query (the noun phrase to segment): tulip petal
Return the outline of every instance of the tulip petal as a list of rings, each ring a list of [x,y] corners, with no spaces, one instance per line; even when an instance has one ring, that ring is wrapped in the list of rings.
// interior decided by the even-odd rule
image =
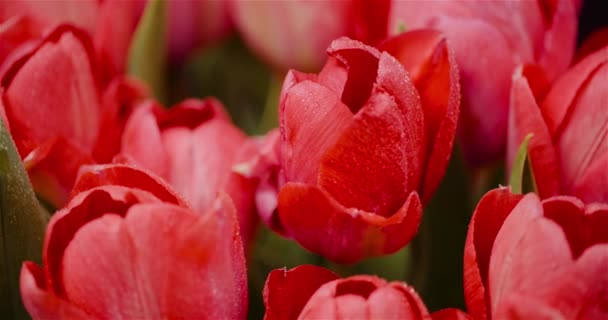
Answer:
[[[572,112],[569,110],[573,107],[581,89],[592,75],[596,72],[601,65],[606,63],[608,59],[608,46],[607,46],[589,55],[558,78],[553,85],[551,90],[547,95],[541,107],[545,119],[550,132],[554,139],[561,131],[567,121],[568,114]]]
[[[277,209],[277,200],[279,189],[279,177],[280,165],[279,161],[281,144],[279,128],[270,131],[265,136],[248,140],[244,148],[240,150],[236,163],[232,172],[249,180],[257,181],[255,193],[255,201],[257,212],[261,219],[273,230],[281,234],[285,234],[283,228],[279,221]]]
[[[330,317],[334,319],[359,319],[368,314],[368,305],[366,305],[367,300],[372,292],[381,287],[388,285],[386,281],[374,276],[359,275],[343,279],[339,279],[325,283],[313,294],[304,307],[300,315],[299,319],[318,319]]]
[[[585,207],[581,201],[572,197],[555,197],[543,202],[544,216],[535,214],[539,210],[522,207],[523,203],[530,200],[535,200],[533,195],[528,195],[519,204],[505,222],[496,239],[490,263],[490,283],[494,316],[505,317],[505,312],[522,312],[532,317],[531,310],[540,310],[539,316],[552,314],[551,309],[557,310],[564,319],[578,318],[593,319],[605,317],[605,308],[601,305],[605,299],[605,289],[608,282],[604,268],[608,262],[608,238],[605,234],[605,228],[608,221],[608,204],[593,204]],[[519,306],[513,307],[513,301],[519,302]]]
[[[158,108],[152,110],[157,119],[160,130],[173,127],[185,127],[193,130],[203,123],[212,119],[220,119],[228,122],[231,120],[224,110],[220,102],[214,98],[209,98],[202,100],[190,98],[183,101],[167,110]]]
[[[494,318],[499,319],[504,319],[523,320],[527,319],[548,320],[566,320],[567,318],[562,315],[558,310],[550,306],[548,306],[546,301],[539,300],[525,295],[512,294],[505,298],[501,305],[499,310],[495,313]]]
[[[74,145],[62,138],[52,139],[32,150],[23,160],[25,166],[33,186],[37,194],[56,208],[62,207],[69,198],[69,194],[74,184],[78,170],[83,165],[87,165],[95,162],[87,152]]]
[[[22,265],[20,280],[21,293],[24,305],[32,319],[60,320],[65,319],[86,319],[91,316],[76,306],[62,299],[47,291],[45,278],[43,270],[32,262],[26,262]]]
[[[108,186],[89,190],[79,194],[71,200],[65,208],[56,212],[47,226],[43,254],[43,260],[49,289],[60,297],[64,295],[64,289],[62,283],[62,264],[64,251],[80,227],[106,213],[125,214],[129,207],[136,203],[147,202],[161,202],[150,193],[136,189],[131,189],[119,186]]]
[[[605,154],[596,159],[592,160],[595,161],[586,169],[584,174],[578,179],[572,187],[571,193],[582,200],[587,203],[598,202],[608,202],[608,176],[606,168],[608,168],[608,153]]]
[[[353,125],[347,129],[334,146],[326,152],[321,161],[318,180],[319,186],[328,192],[336,200],[347,208],[354,208],[388,217],[401,207],[410,190],[407,184],[410,169],[406,159],[405,141],[409,138],[404,134],[406,125],[393,97],[383,92],[372,96],[368,102],[356,116]]]
[[[120,150],[121,138],[126,123],[128,119],[144,97],[148,96],[147,89],[144,84],[129,78],[123,77],[116,77],[108,86],[105,90],[102,97],[102,106],[103,106],[100,123],[100,128],[93,152],[94,158],[100,163],[107,163],[111,162],[113,156],[117,154]]]
[[[554,221],[561,226],[568,242],[574,259],[578,258],[586,249],[596,244],[603,243],[608,243],[608,235],[605,231],[608,227],[608,205],[598,203],[585,207],[582,201],[573,197],[561,196],[548,199],[543,202],[544,213],[546,217]]]
[[[415,90],[402,66],[390,55],[382,53],[378,67],[378,75],[374,89],[368,101],[355,116],[355,121],[342,135],[335,145],[326,152],[321,163],[318,182],[319,186],[327,191],[345,207],[352,207],[387,217],[399,208],[410,191],[418,188],[423,153],[420,149],[423,137],[423,119],[419,101]]]
[[[314,186],[289,182],[280,190],[278,202],[279,216],[288,234],[309,250],[319,253],[336,262],[353,263],[365,257],[391,253],[405,246],[412,238],[416,232],[420,222],[422,208],[417,193],[412,192],[399,210],[389,218],[384,217],[353,208],[348,209],[341,205],[325,191]]]
[[[366,45],[358,41],[343,37],[332,42],[327,50],[328,54],[342,63],[348,71],[348,75],[341,98],[345,105],[349,107],[353,114],[358,112],[360,108],[364,105],[369,98],[377,75],[380,53],[374,48]]]
[[[42,36],[42,31],[37,26],[35,20],[28,16],[18,15],[14,15],[0,24],[0,62],[4,63],[6,58],[18,47],[28,42],[36,39]]]
[[[578,89],[575,97],[559,132],[553,137],[557,140],[556,147],[559,153],[561,168],[560,176],[562,181],[562,191],[566,194],[572,194],[572,187],[596,159],[608,154],[608,114],[607,110],[608,94],[606,87],[606,81],[608,77],[608,45],[604,48],[580,63],[584,64],[587,60],[592,60],[595,55],[603,53],[603,60],[588,76]],[[607,179],[608,173],[603,173],[603,179]],[[553,90],[557,89],[557,85]]]
[[[380,60],[378,66],[378,75],[374,90],[375,93],[382,92],[386,92],[394,98],[405,124],[403,150],[406,150],[405,157],[408,175],[407,182],[408,190],[418,189],[423,172],[425,134],[424,130],[424,115],[419,95],[414,85],[409,76],[401,64],[393,57],[386,53],[381,53]]]
[[[192,203],[196,211],[202,212],[211,205],[219,190],[223,190],[227,184],[236,155],[240,147],[244,144],[246,136],[237,128],[233,124],[220,119],[212,119],[198,126],[193,130],[179,126],[164,128],[162,135],[162,141],[168,155],[168,180],[175,189]],[[235,194],[244,190],[234,189]]]
[[[426,160],[426,168],[433,168],[427,171],[421,186],[423,203],[427,202],[439,183],[445,172],[451,153],[458,118],[460,101],[460,87],[458,71],[454,55],[448,47],[444,36],[438,31],[427,29],[423,29],[405,33],[389,39],[382,43],[380,48],[387,51],[397,58],[409,72],[420,95],[421,103],[424,113],[424,122],[426,142],[425,156]]]
[[[137,108],[128,119],[123,132],[121,140],[121,154],[146,169],[168,180],[169,176],[169,156],[166,151],[162,142],[162,136],[154,113],[160,113],[160,106],[151,101]]]
[[[115,185],[144,190],[151,193],[156,197],[164,202],[173,203],[185,207],[191,207],[175,190],[161,179],[153,174],[142,169],[127,165],[121,164],[108,164],[106,165],[90,165],[81,167],[76,182],[72,191],[72,198],[82,192],[98,187],[108,185]]]
[[[103,216],[82,227],[65,250],[63,275],[66,293],[69,299],[79,305],[86,306],[88,311],[100,318],[173,318],[177,317],[198,318],[222,318],[237,319],[244,318],[247,306],[246,297],[245,263],[233,207],[225,196],[222,201],[227,201],[227,206],[219,202],[213,212],[203,216],[179,207],[165,204],[137,205],[131,208],[124,219],[112,214]],[[201,301],[209,302],[201,308]],[[97,278],[96,274],[105,274]]]
[[[545,24],[544,36],[542,40],[540,52],[535,52],[537,57],[537,61],[548,73],[549,79],[554,79],[567,68],[574,55],[574,49],[576,48],[577,20],[578,13],[575,4],[571,1],[558,1],[547,0],[539,2],[541,9],[548,23]],[[552,7],[547,10],[547,7]]]
[[[138,271],[146,266],[138,265],[137,258],[139,254],[135,247],[133,238],[145,236],[135,234],[131,235],[122,218],[115,214],[108,213],[80,227],[66,248],[62,260],[62,277],[66,298],[82,308],[84,308],[96,318],[101,319],[135,318],[161,318],[160,302],[155,293],[162,288],[151,287],[144,270]],[[163,220],[166,229],[174,229],[175,225]],[[165,246],[155,249],[165,257]],[[153,218],[151,213],[148,217],[141,217],[145,221]],[[161,274],[155,274],[159,279]],[[187,222],[192,223],[189,218]]]
[[[334,57],[329,56],[322,70],[319,72],[318,77],[313,78],[311,77],[310,81],[315,81],[327,87],[337,95],[341,97],[343,94],[345,85],[348,78],[348,71],[346,67],[343,62]]]
[[[97,18],[94,34],[94,40],[99,59],[102,65],[103,79],[108,82],[116,75],[125,73],[126,62],[129,48],[134,30],[136,26],[138,18],[138,3],[133,1],[108,0],[98,4],[97,10],[96,8]]]
[[[431,315],[431,319],[434,320],[470,320],[474,319],[471,316],[464,312],[458,309],[452,308],[446,308],[448,309],[443,309],[432,313]]]
[[[510,167],[519,146],[528,134],[533,133],[528,145],[528,154],[535,182],[540,196],[544,198],[555,195],[559,192],[559,172],[557,156],[550,134],[545,124],[545,121],[536,103],[534,95],[523,72],[527,70],[520,66],[515,72],[513,79],[511,93],[507,156]]]
[[[264,304],[266,308],[265,320],[284,320],[297,319],[304,306],[320,286],[328,282],[339,278],[336,274],[326,269],[312,265],[303,265],[290,270],[282,269],[274,270],[269,274],[265,284],[263,293],[264,299]]]
[[[564,313],[566,318],[578,316],[582,319],[605,319],[607,315],[606,302],[608,299],[606,289],[608,286],[608,274],[606,271],[606,265],[608,265],[608,245],[604,242],[603,244],[595,245],[587,249],[576,262],[576,272],[567,280],[571,281],[564,281],[565,286],[555,289],[555,297],[565,293],[564,301],[574,301],[572,313]]]
[[[89,32],[93,31],[93,27],[96,21],[96,12],[98,8],[98,2],[94,0],[85,0],[72,3],[68,2],[25,1],[13,1],[4,3],[0,12],[0,20],[3,20],[12,15],[24,15],[34,17],[41,24],[45,26],[51,26],[61,22],[72,24]]]
[[[99,126],[99,95],[86,35],[66,27],[56,29],[30,56],[14,64],[9,72],[5,74],[2,83],[6,88],[3,102],[13,137],[22,157],[49,138],[60,137],[84,150],[92,150]]]
[[[232,319],[245,319],[248,307],[246,263],[235,209],[229,197],[222,192],[204,214],[190,214],[195,223],[189,223],[182,217],[169,218],[166,212],[159,209],[157,213],[163,219],[174,219],[186,229],[183,233],[167,230],[165,238],[177,235],[173,242],[166,244],[168,250],[167,259],[161,264],[157,264],[158,253],[154,247],[148,244],[158,240],[158,228],[164,224],[152,222],[145,232],[139,222],[148,214],[147,209],[143,208],[135,216],[126,216],[132,234],[146,234],[139,242],[139,249],[146,262],[140,262],[149,266],[162,266],[165,274],[168,274],[166,290],[160,291],[164,298],[167,318],[179,318],[185,315],[189,318]],[[152,269],[150,273],[152,283],[157,280]],[[201,307],[201,301],[206,301],[205,307]],[[184,214],[189,213],[180,209]]]
[[[374,46],[379,42],[387,37],[388,29],[388,21],[391,5],[391,1],[384,0],[371,2],[364,0],[353,1],[354,13],[354,37],[363,42]]]
[[[557,223],[542,216],[542,208],[536,196],[529,194],[514,208],[496,237],[490,261],[489,274],[489,287],[493,314],[497,313],[500,309],[504,300],[511,295],[518,292],[527,293],[537,296],[544,296],[556,283],[561,281],[565,275],[571,260],[571,255],[567,241],[561,228]]]
[[[490,311],[488,309],[490,305],[489,297],[488,278],[488,271],[492,249],[496,236],[506,218],[519,201],[523,198],[521,195],[512,194],[508,188],[499,188],[488,192],[480,201],[472,216],[467,235],[464,254],[464,283],[465,301],[469,312],[474,319],[485,319]]]
[[[312,184],[316,183],[320,159],[329,147],[331,147],[340,136],[341,132],[352,123],[352,115],[347,106],[343,104],[335,94],[325,87],[310,81],[302,81],[289,89],[285,95],[280,107],[281,133],[283,142],[282,155],[282,165],[285,176],[288,181],[306,182]]]
[[[429,317],[427,308],[413,288],[402,283],[392,282],[386,286],[379,288],[370,294],[367,302],[369,313],[369,319],[424,319]]]

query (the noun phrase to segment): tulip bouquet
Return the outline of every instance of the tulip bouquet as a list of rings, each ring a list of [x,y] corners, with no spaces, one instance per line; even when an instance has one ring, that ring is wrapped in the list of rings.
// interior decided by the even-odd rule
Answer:
[[[29,1],[0,2],[0,319],[522,319],[608,319],[608,27],[608,17],[587,0],[483,1],[322,0],[318,1],[175,0]]]

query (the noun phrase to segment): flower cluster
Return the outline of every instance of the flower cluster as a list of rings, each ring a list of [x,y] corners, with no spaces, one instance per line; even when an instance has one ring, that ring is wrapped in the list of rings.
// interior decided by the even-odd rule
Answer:
[[[608,29],[600,29],[576,48],[577,26],[587,4],[577,0],[537,1],[269,1],[89,0],[56,2],[14,1],[0,3],[0,238],[0,297],[0,315],[38,319],[240,319],[261,317],[251,310],[264,308],[265,319],[608,319]],[[268,80],[262,94],[268,99],[256,129],[232,120],[252,110],[188,91],[201,79],[215,77],[210,68],[228,48],[238,53],[230,69],[220,71],[256,87]],[[472,190],[470,207],[454,205],[452,214],[468,218],[468,233],[462,225],[462,238],[451,238],[435,228],[443,213],[435,208],[452,206],[445,194],[464,186]],[[439,239],[460,242],[459,260],[439,276],[430,256],[443,254]],[[396,278],[380,272],[361,272],[360,263],[375,261],[376,270],[390,267],[381,258],[395,253],[408,255],[399,267],[411,272]],[[463,286],[443,289],[461,298],[442,304],[424,283],[448,277],[462,277]],[[284,255],[297,254],[297,263],[284,257],[269,259],[259,249],[282,252],[279,244],[289,246]],[[269,76],[248,70],[240,55],[256,61]],[[491,180],[503,167],[512,180]],[[229,90],[231,96],[248,97],[244,92]],[[215,79],[221,89],[234,86]],[[425,273],[428,281],[413,275]]]

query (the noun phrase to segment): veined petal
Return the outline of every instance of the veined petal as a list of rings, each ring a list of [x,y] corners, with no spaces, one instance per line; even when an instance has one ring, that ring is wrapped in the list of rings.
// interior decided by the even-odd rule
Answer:
[[[40,46],[12,66],[10,70],[3,76],[2,83],[6,88],[3,102],[14,140],[22,157],[49,138],[60,137],[84,150],[92,151],[99,126],[100,100],[95,73],[87,36],[80,31],[64,26],[58,28],[43,41]]]
[[[282,164],[285,176],[290,181],[304,182],[314,184],[317,179],[319,162],[326,150],[333,145],[340,136],[343,130],[352,123],[352,114],[346,105],[341,102],[338,96],[322,85],[309,81],[302,81],[287,91],[281,105],[281,112],[280,116],[283,145],[282,152]]]
[[[488,283],[488,272],[492,248],[497,234],[506,218],[510,213],[517,203],[521,200],[522,196],[512,194],[508,188],[500,188],[488,192],[480,201],[472,216],[467,235],[464,253],[464,285],[465,301],[469,312],[474,319],[486,319],[491,311],[489,310],[490,302]]]
[[[136,203],[149,202],[161,202],[150,193],[141,190],[128,188],[120,186],[107,186],[93,189],[81,193],[71,200],[67,206],[55,213],[47,227],[43,252],[43,259],[48,289],[60,297],[66,297],[62,281],[62,270],[63,253],[78,230],[84,225],[90,221],[108,213],[124,215],[129,208]]]
[[[576,99],[581,89],[592,75],[596,72],[601,65],[606,63],[608,59],[608,46],[607,46],[589,55],[557,79],[554,83],[551,90],[547,95],[541,106],[542,111],[548,127],[553,139],[561,132],[567,121],[567,115],[572,111],[568,111],[575,106]]]
[[[517,204],[505,220],[497,234],[492,248],[488,271],[488,288],[491,305],[491,312],[494,313],[499,307],[503,298],[520,289],[524,290],[537,288],[537,282],[541,281],[539,287],[550,283],[549,276],[539,280],[540,275],[558,269],[561,262],[570,258],[569,250],[564,250],[566,240],[558,225],[544,218],[542,205],[537,195],[530,193],[525,196]],[[523,245],[524,240],[529,246]]]
[[[596,159],[608,154],[608,114],[607,110],[608,94],[606,83],[608,76],[608,45],[606,47],[581,62],[583,64],[598,54],[604,58],[588,76],[583,84],[577,88],[576,96],[570,107],[560,130],[554,137],[560,160],[561,167],[560,177],[562,181],[562,192],[566,194],[572,194],[572,187]],[[608,171],[601,177],[608,180]],[[554,90],[559,89],[554,86]]]
[[[607,153],[594,160],[585,171],[581,177],[577,179],[577,180],[571,189],[571,193],[575,196],[581,199],[587,203],[600,202],[608,203],[608,173],[606,169],[608,166],[608,153]]]

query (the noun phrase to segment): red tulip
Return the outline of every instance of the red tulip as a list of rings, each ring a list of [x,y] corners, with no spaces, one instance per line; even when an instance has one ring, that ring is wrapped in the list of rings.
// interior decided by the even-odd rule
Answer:
[[[74,25],[85,31],[93,40],[97,57],[103,66],[100,70],[103,74],[103,80],[108,83],[114,75],[124,73],[126,66],[126,59],[131,40],[131,36],[135,28],[138,19],[136,3],[132,1],[112,0],[46,1],[24,0],[22,1],[5,1],[0,8],[0,21],[14,19],[20,16],[29,19],[29,30],[38,34],[43,34],[53,29],[58,25],[66,23]]]
[[[329,270],[310,265],[303,265],[287,271],[286,269],[272,271],[268,276],[264,289],[264,302],[266,309],[265,320],[320,319],[431,319],[426,307],[413,288],[401,282],[389,282],[374,276],[362,275],[341,279]],[[467,315],[457,309],[446,309],[432,315],[432,319],[468,319]]]
[[[0,94],[0,112],[13,138],[37,192],[55,206],[63,205],[71,189],[79,166],[83,164],[109,160],[119,147],[113,136],[120,133],[123,120],[129,115],[131,105],[143,95],[142,89],[127,79],[117,79],[104,90],[101,84],[95,52],[88,36],[79,29],[64,25],[56,29],[43,39],[36,41],[13,57],[10,65],[4,65],[0,81],[4,90]]]
[[[402,64],[389,54],[346,38],[335,40],[328,50],[330,58],[321,73],[314,75],[291,71],[286,77],[281,94],[280,119],[282,146],[281,165],[285,183],[280,190],[278,203],[279,227],[277,231],[293,238],[306,248],[339,262],[354,262],[366,257],[394,252],[407,244],[416,232],[421,216],[420,194],[424,204],[429,199],[444,173],[450,155],[458,113],[458,74],[445,41],[436,33],[430,31],[406,35],[385,45],[389,51],[394,50],[412,72],[411,78]],[[411,54],[417,61],[408,61],[405,52],[418,49],[419,55]]]
[[[470,313],[474,319],[606,319],[608,315],[605,309],[607,301],[605,289],[608,285],[606,269],[608,265],[608,235],[605,231],[608,226],[608,205],[598,203],[586,205],[576,198],[567,196],[552,197],[541,202],[535,194],[514,195],[506,187],[489,192],[482,198],[472,218],[467,237],[464,260],[465,298]]]
[[[161,201],[148,191],[115,185],[105,185],[80,193],[74,197],[68,205],[53,216],[47,228],[43,254],[44,269],[31,262],[24,263],[21,275],[21,292],[25,307],[34,319],[94,318],[99,319],[149,319],[172,318],[207,319],[245,319],[247,303],[245,260],[231,201],[225,196],[220,196],[203,216],[186,208]]]
[[[549,78],[553,79],[566,69],[573,56],[576,38],[577,14],[573,1],[467,1],[394,1],[391,13],[391,26],[388,30],[395,30],[399,24],[404,24],[408,30],[423,28],[432,28],[444,32],[452,44],[461,74],[463,99],[463,104],[459,135],[466,159],[471,165],[482,165],[499,159],[504,155],[507,136],[510,79],[515,67],[522,63],[537,63],[546,71]]]
[[[528,146],[528,151],[535,182],[542,199],[559,194],[576,196],[586,202],[608,202],[608,114],[607,110],[608,92],[608,45],[584,58],[549,86],[541,71],[531,66],[520,67],[514,74],[511,95],[511,108],[509,130],[508,157],[512,161],[519,144],[528,133],[534,134]]]
[[[231,123],[220,102],[214,99],[198,100],[191,99],[166,110],[150,100],[136,110],[128,120],[122,138],[121,156],[122,161],[140,166],[158,175],[167,181],[190,202],[196,211],[203,212],[210,206],[220,191],[228,193],[234,201],[238,213],[243,239],[246,244],[251,239],[255,225],[254,214],[254,182],[235,172],[234,166],[250,158],[249,150],[243,150],[248,142],[246,135]]]
[[[359,0],[337,1],[326,0],[316,1],[273,1],[265,2],[261,1],[231,0],[231,12],[237,28],[252,49],[272,65],[281,70],[286,70],[292,68],[309,71],[318,71],[325,60],[325,50],[332,40],[342,36],[348,36],[364,42],[375,45],[386,36],[390,1],[386,0],[372,2]]]

